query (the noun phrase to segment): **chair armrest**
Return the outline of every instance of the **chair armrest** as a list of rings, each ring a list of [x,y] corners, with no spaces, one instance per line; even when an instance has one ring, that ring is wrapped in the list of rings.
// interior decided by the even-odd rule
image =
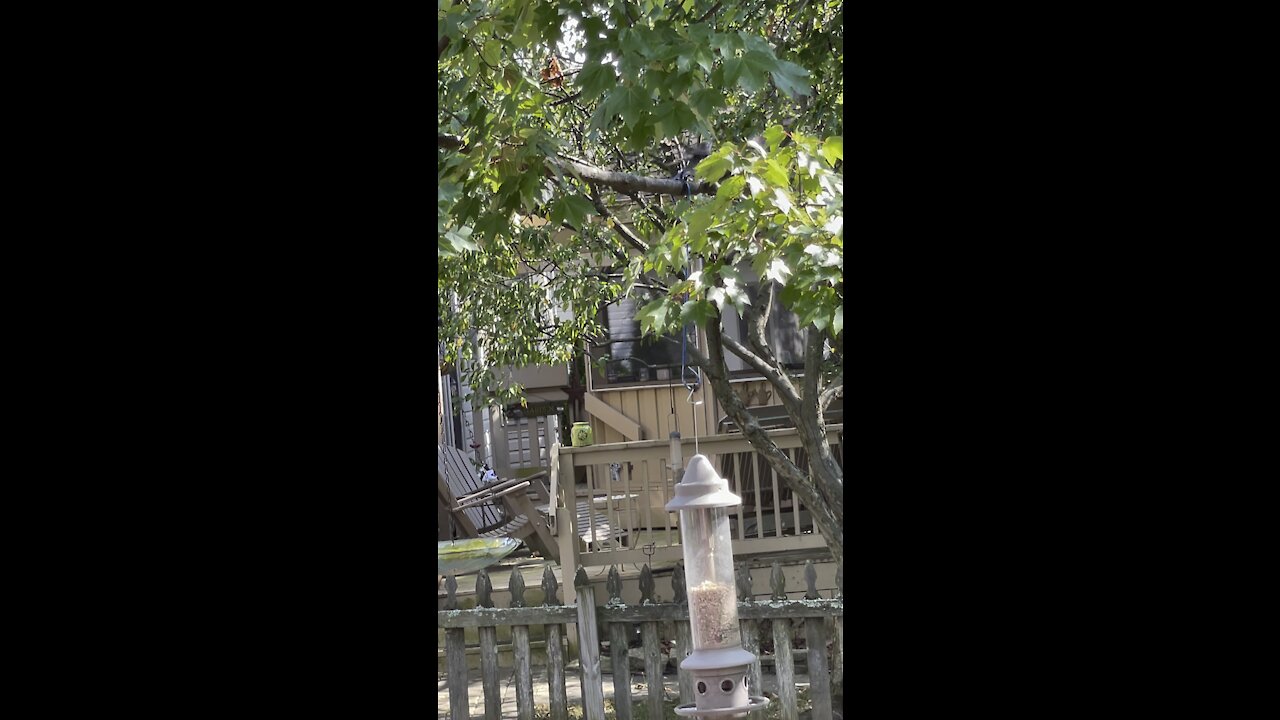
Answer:
[[[457,498],[458,502],[463,502],[468,499],[483,495],[487,495],[495,491],[502,490],[515,483],[522,482],[520,479],[513,479],[498,482],[485,486],[480,489]]]
[[[532,487],[539,500],[544,503],[550,503],[551,497],[546,482],[540,481],[550,473],[546,470],[543,470],[525,477],[524,479],[529,481],[540,480],[537,483],[532,485]]]
[[[518,490],[522,490],[528,486],[529,482],[525,481],[514,486],[494,494],[472,500],[459,503],[454,509],[455,511],[460,510],[476,505],[489,504],[492,500],[514,492]]]

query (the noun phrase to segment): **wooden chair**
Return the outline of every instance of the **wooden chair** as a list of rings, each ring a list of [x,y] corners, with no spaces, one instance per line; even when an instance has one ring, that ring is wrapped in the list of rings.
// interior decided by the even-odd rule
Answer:
[[[539,474],[530,478],[484,483],[480,469],[460,449],[444,445],[438,445],[438,499],[449,507],[460,530],[468,537],[509,537],[520,539],[545,557],[559,562],[559,551],[548,527],[527,494],[532,482],[540,483]]]

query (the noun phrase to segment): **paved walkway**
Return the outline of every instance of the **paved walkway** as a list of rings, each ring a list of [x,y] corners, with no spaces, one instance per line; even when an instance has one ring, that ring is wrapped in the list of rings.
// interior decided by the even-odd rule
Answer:
[[[514,720],[517,716],[514,679],[514,668],[503,668],[501,690],[503,720]],[[483,687],[478,671],[468,672],[468,693],[471,718],[482,718],[484,714],[484,698]],[[533,667],[532,672],[534,701],[535,707],[549,705],[547,671],[546,667]],[[579,675],[576,669],[572,668],[565,671],[566,691],[570,706],[582,706],[582,695]],[[438,719],[443,720],[462,720],[450,718],[448,684],[442,672],[438,681]],[[642,672],[635,672],[632,677],[632,701],[637,702],[647,699],[648,689]],[[679,691],[677,675],[664,676],[664,697],[669,700],[677,699]],[[764,693],[776,693],[777,687],[776,677],[766,674],[762,678]],[[603,677],[604,694],[606,698],[613,698],[613,676],[606,673]],[[809,682],[807,674],[798,674],[796,680],[797,687],[808,687]]]

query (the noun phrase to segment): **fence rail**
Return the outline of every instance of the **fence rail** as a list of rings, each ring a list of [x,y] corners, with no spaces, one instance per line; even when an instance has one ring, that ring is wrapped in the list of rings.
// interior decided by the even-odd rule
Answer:
[[[613,680],[614,701],[618,720],[632,719],[630,641],[639,625],[649,717],[663,718],[663,667],[666,663],[661,624],[673,623],[676,664],[692,650],[684,571],[681,562],[670,576],[674,602],[656,603],[654,574],[646,563],[640,574],[641,604],[628,606],[621,599],[621,578],[616,565],[610,568],[606,585],[607,603],[597,608],[594,589],[580,566],[574,581],[577,591],[577,605],[563,606],[557,595],[558,585],[550,565],[543,573],[544,605],[525,606],[523,577],[515,567],[510,580],[511,607],[494,608],[488,572],[482,570],[477,579],[477,608],[458,610],[455,577],[447,577],[446,609],[437,612],[439,627],[445,630],[449,701],[453,718],[469,717],[465,629],[478,628],[482,660],[481,672],[486,720],[497,720],[501,714],[500,682],[495,634],[497,626],[511,626],[517,711],[519,720],[532,720],[534,714],[529,626],[545,626],[550,718],[567,720],[569,703],[565,685],[563,644],[568,624],[577,624],[582,651],[579,666],[585,716],[589,720],[604,720],[602,661],[606,653]],[[843,659],[843,600],[838,589],[827,599],[816,590],[816,572],[812,561],[807,561],[804,572],[807,589],[803,600],[786,600],[785,576],[778,561],[770,569],[771,599],[753,602],[751,570],[744,562],[737,566],[738,610],[744,648],[757,656],[748,673],[748,687],[762,688],[761,655],[763,621],[770,623],[781,717],[785,720],[797,720],[794,642],[803,638],[815,720],[832,720],[832,697],[840,694]],[[688,671],[677,669],[680,704],[694,703],[692,680]],[[605,652],[602,639],[610,644]]]

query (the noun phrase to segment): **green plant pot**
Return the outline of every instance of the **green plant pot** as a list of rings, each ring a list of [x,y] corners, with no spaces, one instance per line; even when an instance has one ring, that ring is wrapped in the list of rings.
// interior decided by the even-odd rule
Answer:
[[[589,423],[585,422],[575,422],[571,429],[571,441],[573,447],[581,447],[593,445],[593,431]]]

